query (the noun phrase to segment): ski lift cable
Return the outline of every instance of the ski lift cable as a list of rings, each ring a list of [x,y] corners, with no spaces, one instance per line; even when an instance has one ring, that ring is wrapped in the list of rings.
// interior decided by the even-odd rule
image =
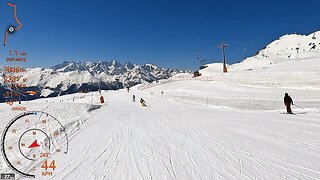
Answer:
[[[200,59],[199,57],[198,50],[197,53],[196,58],[198,62],[199,60],[200,65],[205,62],[207,62],[207,60],[205,59]]]
[[[196,59],[199,61],[200,61],[199,56],[197,51]]]

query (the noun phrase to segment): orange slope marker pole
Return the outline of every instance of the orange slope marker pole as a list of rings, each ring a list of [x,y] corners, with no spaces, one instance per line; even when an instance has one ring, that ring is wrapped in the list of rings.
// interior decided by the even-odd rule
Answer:
[[[18,19],[17,14],[17,10],[16,5],[9,2],[7,4],[12,7],[14,8],[14,17],[16,21],[19,25],[19,26],[13,29],[18,30],[23,26],[22,24]],[[9,32],[9,31],[8,29],[5,35],[4,42],[4,46],[6,46],[8,36]]]

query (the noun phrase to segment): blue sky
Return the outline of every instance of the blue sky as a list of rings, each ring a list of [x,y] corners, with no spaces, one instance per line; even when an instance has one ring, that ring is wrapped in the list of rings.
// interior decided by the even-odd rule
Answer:
[[[123,63],[129,61],[137,64],[152,63],[164,67],[186,69],[196,69],[199,64],[196,60],[197,51],[201,59],[206,59],[210,62],[217,62],[221,60],[221,54],[218,44],[222,41],[228,42],[227,55],[227,63],[234,63],[254,54],[259,50],[283,34],[296,32],[306,34],[320,29],[320,1],[297,1],[293,0],[277,1],[273,0],[265,1],[245,1],[173,0],[143,0],[139,1],[109,0],[26,0],[11,1],[17,5],[19,18],[23,25],[22,29],[9,36],[7,47],[0,46],[1,66],[7,56],[9,48],[27,51],[28,55],[29,66],[39,66],[50,67],[66,60],[85,61],[107,60],[105,61],[117,60]],[[2,2],[0,14],[8,21],[2,21],[0,28],[3,27],[3,33],[0,29],[0,37],[3,37],[6,28],[12,21],[10,9]]]

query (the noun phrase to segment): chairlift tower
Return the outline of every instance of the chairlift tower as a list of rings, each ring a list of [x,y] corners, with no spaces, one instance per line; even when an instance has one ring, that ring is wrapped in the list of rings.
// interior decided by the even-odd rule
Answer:
[[[225,48],[229,45],[227,43],[223,42],[221,42],[220,47],[222,49],[223,63],[223,73],[227,73],[226,61],[226,57]]]

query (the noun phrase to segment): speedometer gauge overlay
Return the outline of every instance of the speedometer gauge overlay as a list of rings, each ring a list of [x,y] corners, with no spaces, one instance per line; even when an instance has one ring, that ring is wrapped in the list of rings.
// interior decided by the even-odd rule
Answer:
[[[34,172],[40,172],[42,176],[49,176],[53,174],[56,167],[56,163],[53,156],[58,153],[62,153],[67,154],[68,150],[68,139],[65,128],[56,118],[46,112],[38,111],[29,111],[21,114],[12,119],[5,128],[2,135],[1,143],[1,151],[8,166],[14,171],[22,176],[26,177],[35,178],[37,174]]]

